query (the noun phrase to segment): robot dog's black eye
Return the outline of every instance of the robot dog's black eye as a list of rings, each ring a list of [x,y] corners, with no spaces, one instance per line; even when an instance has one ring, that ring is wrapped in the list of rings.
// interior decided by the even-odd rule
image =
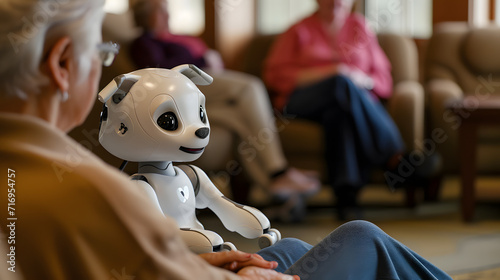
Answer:
[[[207,123],[207,119],[205,110],[201,105],[200,107],[200,120],[204,123],[206,124]]]
[[[176,115],[172,112],[165,112],[167,113],[163,113],[157,120],[157,124],[163,129],[169,131],[173,131],[177,129],[178,127],[178,121]]]

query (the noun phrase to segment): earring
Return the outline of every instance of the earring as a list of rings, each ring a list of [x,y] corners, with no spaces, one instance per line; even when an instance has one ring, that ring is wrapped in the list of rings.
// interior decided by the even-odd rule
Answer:
[[[67,91],[63,91],[62,93],[61,91],[61,102],[63,102],[63,103],[67,101],[69,97],[69,95]]]

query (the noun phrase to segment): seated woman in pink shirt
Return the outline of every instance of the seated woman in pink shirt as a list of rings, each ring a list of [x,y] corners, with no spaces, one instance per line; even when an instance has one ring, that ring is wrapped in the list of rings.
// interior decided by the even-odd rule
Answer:
[[[378,100],[390,97],[392,88],[391,67],[375,36],[368,28],[362,15],[351,13],[354,0],[317,0],[319,7],[316,12],[294,25],[277,39],[272,48],[266,61],[264,77],[268,85],[276,92],[273,101],[275,107],[293,115],[320,123],[324,129],[329,180],[338,199],[339,217],[345,218],[345,209],[356,208],[356,198],[359,191],[367,182],[371,169],[394,161],[404,150],[403,143],[397,128],[388,114]]]

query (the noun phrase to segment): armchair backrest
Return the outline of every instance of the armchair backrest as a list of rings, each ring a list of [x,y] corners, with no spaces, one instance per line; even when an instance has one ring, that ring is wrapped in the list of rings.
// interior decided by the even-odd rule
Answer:
[[[418,52],[415,42],[410,38],[400,35],[389,33],[381,33],[377,36],[381,48],[383,49],[391,64],[393,83],[396,84],[402,81],[419,81]]]
[[[464,22],[450,22],[437,25],[428,45],[425,65],[425,80],[441,79],[453,81],[461,88],[464,94],[473,94],[480,90],[484,91],[485,86],[490,93],[500,94],[500,86],[496,86],[500,81],[500,27],[494,26],[479,28],[471,28]]]

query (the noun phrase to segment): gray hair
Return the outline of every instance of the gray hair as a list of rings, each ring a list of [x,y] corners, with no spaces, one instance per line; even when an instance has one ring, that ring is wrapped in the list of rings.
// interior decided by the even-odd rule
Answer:
[[[90,70],[91,62],[91,56],[95,50],[96,44],[100,42],[104,0],[1,0],[0,6],[0,94],[14,96],[25,99],[28,93],[38,93],[41,86],[46,85],[49,81],[40,71],[40,65],[56,41],[64,36],[68,36],[72,39],[74,55],[76,57],[79,69],[84,74],[80,78],[80,82],[87,78]]]

